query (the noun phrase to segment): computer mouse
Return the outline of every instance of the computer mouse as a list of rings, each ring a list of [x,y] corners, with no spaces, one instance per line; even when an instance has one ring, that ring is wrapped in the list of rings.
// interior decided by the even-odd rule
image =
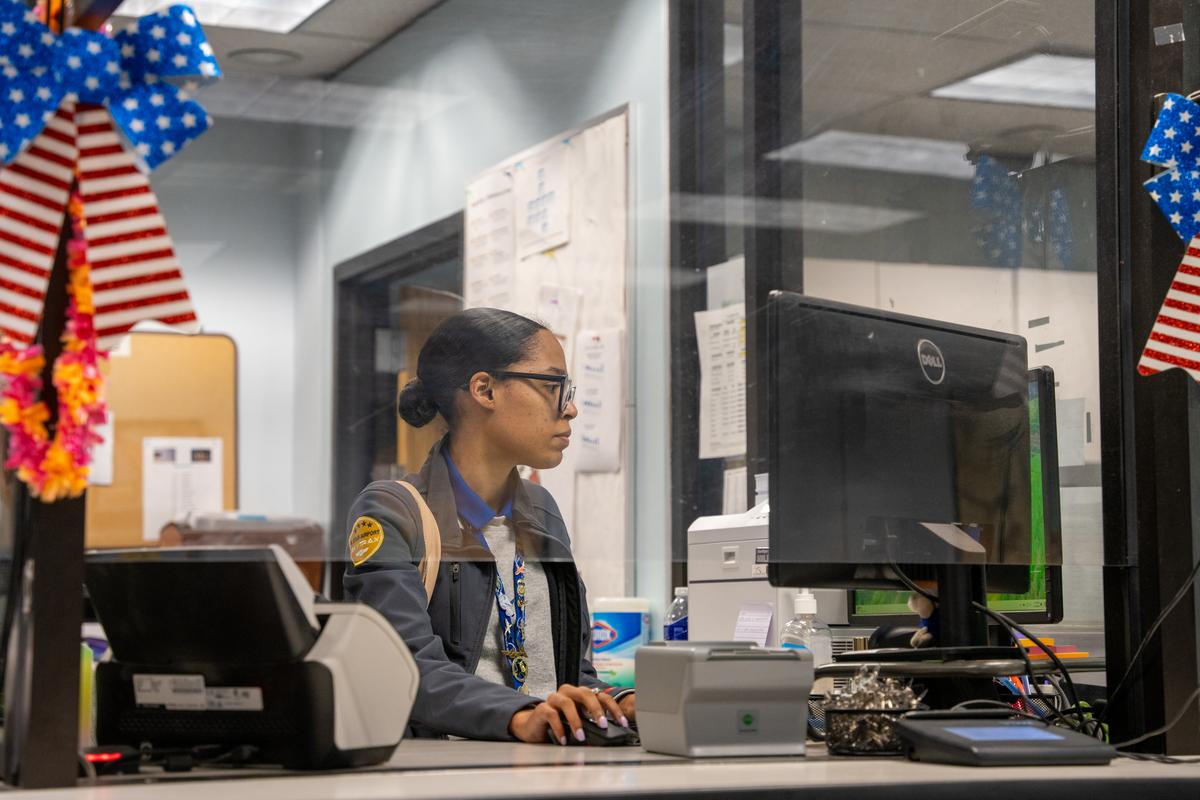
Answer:
[[[582,727],[585,737],[583,742],[579,741],[569,732],[567,738],[567,744],[575,746],[640,746],[640,738],[635,731],[620,725],[610,720],[606,729],[591,720],[585,717],[582,721]],[[547,733],[547,740],[551,743],[557,743],[552,732],[548,728]]]

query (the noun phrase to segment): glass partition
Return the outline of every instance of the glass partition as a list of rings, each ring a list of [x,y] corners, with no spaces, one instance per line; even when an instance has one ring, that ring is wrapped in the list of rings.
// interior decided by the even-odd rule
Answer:
[[[721,225],[725,252],[707,257],[708,303],[729,265],[742,277],[744,252],[759,287],[795,290],[809,297],[1023,337],[1027,366],[1052,372],[1057,471],[1047,489],[1061,505],[1060,631],[1071,630],[1094,650],[1102,647],[1099,361],[1096,283],[1094,8],[1088,3],[1036,3],[1020,5],[899,3],[883,8],[854,3],[808,2],[800,6],[727,3],[724,18],[724,106],[726,175],[694,206],[698,221]],[[713,511],[747,501],[710,479],[700,502]],[[928,434],[930,419],[872,417],[896,443],[902,422]],[[903,595],[871,596],[864,617],[886,604],[903,611]],[[722,459],[726,475],[737,476],[743,461],[736,454]],[[790,376],[801,383],[828,387],[827,369],[819,376]],[[765,313],[761,297],[747,307],[747,325]],[[746,378],[765,387],[766,363]],[[763,274],[780,276],[777,288],[761,283]],[[762,246],[762,241],[780,242],[778,252]],[[908,442],[920,464],[915,438]]]
[[[119,612],[124,569],[159,558],[179,575],[195,565],[232,578],[212,607],[236,615],[237,581],[262,581],[285,607],[288,654],[319,639],[323,601],[355,601],[379,612],[421,661],[429,685],[414,707],[411,733],[506,739],[517,714],[438,717],[454,694],[429,665],[434,660],[491,703],[512,703],[527,679],[536,698],[564,683],[620,693],[633,687],[636,646],[679,634],[779,646],[799,588],[813,588],[838,652],[880,625],[915,622],[897,567],[926,582],[944,565],[988,566],[990,603],[1082,650],[1103,655],[1096,196],[1095,4],[1084,0],[1009,3],[939,0],[686,3],[681,0],[422,0],[397,4],[333,0],[277,13],[195,4],[222,79],[188,88],[213,124],[149,177],[165,228],[135,238],[169,239],[181,276],[200,322],[197,332],[170,315],[141,323],[108,354],[106,447],[96,447],[87,504],[87,544],[109,578],[103,608],[85,631],[99,654]],[[93,271],[116,267],[112,314],[146,305],[148,290],[122,257]],[[142,30],[160,2],[125,0],[111,30]],[[176,580],[137,576],[143,591],[187,593]],[[125,207],[95,223],[129,227]],[[177,552],[196,546],[232,550],[212,556]],[[9,530],[7,495],[0,504],[0,534]]]

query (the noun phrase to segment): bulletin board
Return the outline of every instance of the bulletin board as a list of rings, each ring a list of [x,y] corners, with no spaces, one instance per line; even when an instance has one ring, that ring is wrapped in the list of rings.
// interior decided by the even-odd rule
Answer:
[[[237,508],[237,351],[233,340],[223,335],[189,335],[135,332],[110,354],[107,370],[106,397],[113,424],[112,485],[91,485],[86,494],[86,546],[94,548],[144,546],[142,526],[142,439],[157,436],[220,437],[223,450],[223,499],[226,510]]]
[[[536,477],[553,493],[570,531],[575,557],[593,596],[626,595],[632,588],[632,541],[628,497],[631,416],[626,383],[628,373],[627,275],[630,267],[629,114],[623,106],[510,157],[474,178],[467,186],[464,219],[464,305],[502,307],[547,323],[563,345],[570,371],[577,384],[576,405],[580,410],[563,464]],[[613,513],[587,514],[580,509],[611,509]]]

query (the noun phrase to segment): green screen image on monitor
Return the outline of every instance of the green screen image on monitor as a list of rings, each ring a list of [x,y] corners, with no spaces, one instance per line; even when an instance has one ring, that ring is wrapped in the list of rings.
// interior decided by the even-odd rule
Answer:
[[[1048,419],[1045,425],[1050,430],[1043,430],[1043,410],[1053,414],[1052,394],[1047,400],[1048,409],[1044,409],[1041,394],[1052,392],[1053,374],[1047,367],[1032,371],[1029,385],[1031,526],[1029,590],[1019,594],[988,593],[987,607],[1002,613],[1053,615],[1048,581],[1046,477],[1044,470],[1047,461],[1057,470],[1057,453],[1049,453],[1044,457],[1043,448],[1058,447],[1052,421]],[[911,592],[887,590],[854,590],[852,616],[859,619],[912,614],[907,604]],[[1057,479],[1048,482],[1057,487]],[[1058,514],[1055,502],[1053,514]]]

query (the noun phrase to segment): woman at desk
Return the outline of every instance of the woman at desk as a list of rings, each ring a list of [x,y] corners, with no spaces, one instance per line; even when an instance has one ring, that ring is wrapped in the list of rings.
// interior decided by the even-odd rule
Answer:
[[[425,553],[421,503],[401,483],[380,480],[364,488],[351,507],[348,546],[351,564],[343,580],[347,597],[374,606],[396,627],[420,666],[421,683],[411,717],[414,736],[446,734],[475,738],[567,743],[567,736],[584,741],[583,718],[606,729],[609,718],[626,726],[636,716],[633,690],[618,691],[600,681],[586,656],[590,626],[584,587],[573,562],[567,528],[549,491],[518,476],[517,464],[548,470],[561,462],[577,412],[562,347],[546,327],[519,315],[498,309],[474,308],[454,315],[435,328],[418,355],[417,377],[400,391],[399,413],[406,423],[420,428],[440,415],[450,431],[431,451],[419,474],[408,480],[424,499],[440,533],[441,563],[423,564]],[[430,594],[420,570],[438,569]]]

